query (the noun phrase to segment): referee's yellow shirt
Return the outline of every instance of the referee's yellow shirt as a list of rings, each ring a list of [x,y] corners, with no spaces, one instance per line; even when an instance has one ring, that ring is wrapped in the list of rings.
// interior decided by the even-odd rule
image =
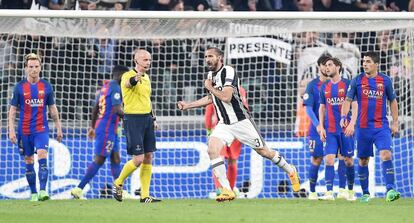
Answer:
[[[141,78],[141,81],[134,86],[130,88],[125,87],[125,83],[129,82],[130,78],[136,75],[137,71],[135,69],[122,74],[121,87],[122,95],[124,107],[124,114],[146,114],[151,113],[151,85],[150,80],[148,74],[144,73]]]

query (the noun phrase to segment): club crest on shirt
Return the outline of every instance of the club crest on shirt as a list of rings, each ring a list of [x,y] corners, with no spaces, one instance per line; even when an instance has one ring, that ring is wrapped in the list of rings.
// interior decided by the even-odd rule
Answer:
[[[39,94],[38,92],[39,96],[39,97],[43,97],[45,94],[44,90],[39,90]]]
[[[339,96],[340,95],[344,95],[345,93],[345,89],[344,88],[340,88],[338,91]]]

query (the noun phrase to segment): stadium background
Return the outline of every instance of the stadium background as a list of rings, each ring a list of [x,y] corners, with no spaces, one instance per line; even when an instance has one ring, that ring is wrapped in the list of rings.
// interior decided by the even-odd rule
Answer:
[[[2,50],[1,83],[0,93],[2,129],[0,159],[0,198],[28,198],[29,192],[24,176],[23,162],[15,147],[7,139],[6,125],[8,101],[14,84],[23,78],[23,55],[34,51],[43,57],[43,68],[42,77],[50,81],[55,91],[57,104],[61,114],[65,137],[61,145],[51,140],[49,192],[56,198],[70,198],[69,190],[79,182],[93,156],[92,142],[86,139],[86,130],[89,124],[90,110],[97,90],[104,79],[109,79],[112,66],[118,63],[132,68],[132,51],[139,46],[150,51],[153,56],[152,68],[149,72],[153,82],[153,105],[162,129],[157,132],[159,150],[155,155],[152,191],[155,196],[163,198],[205,198],[214,191],[206,153],[206,135],[203,125],[203,108],[183,113],[176,109],[175,103],[179,100],[193,100],[204,95],[203,82],[206,73],[203,58],[205,48],[211,45],[218,46],[226,50],[226,63],[234,65],[242,80],[242,84],[247,90],[252,113],[267,141],[281,152],[298,167],[304,188],[307,189],[307,176],[308,154],[303,130],[306,123],[300,114],[301,94],[306,83],[317,74],[316,59],[325,50],[346,61],[345,75],[352,76],[359,71],[360,63],[359,53],[371,50],[381,52],[381,70],[390,74],[400,102],[401,132],[399,138],[394,139],[394,152],[397,188],[406,197],[413,196],[413,144],[412,99],[413,35],[410,28],[395,28],[392,23],[382,23],[383,27],[377,27],[372,31],[361,31],[363,27],[356,28],[350,24],[332,22],[344,25],[317,32],[312,26],[287,29],[284,20],[275,25],[260,24],[243,21],[210,21],[194,22],[156,19],[150,20],[125,20],[119,25],[117,20],[101,19],[32,19],[12,20],[5,19],[6,27],[0,25]],[[244,147],[240,159],[237,186],[241,188],[250,181],[246,197],[295,197],[288,187],[283,187],[288,177],[268,161],[263,161],[248,148]],[[91,190],[86,195],[90,198],[99,198],[100,190],[112,182],[107,164],[91,182]],[[371,175],[371,187],[376,190],[378,196],[383,195],[382,178],[377,157],[371,168],[376,173]],[[125,184],[131,193],[138,188],[138,180]],[[127,160],[126,152],[122,149],[122,164]],[[134,38],[133,30],[145,32]],[[323,168],[319,174],[323,185]],[[90,20],[94,21],[92,29],[88,26]],[[203,33],[208,33],[208,37],[202,37]]]

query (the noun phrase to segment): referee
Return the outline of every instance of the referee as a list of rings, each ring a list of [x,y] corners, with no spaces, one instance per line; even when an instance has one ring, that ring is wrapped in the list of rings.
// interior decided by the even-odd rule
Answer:
[[[117,201],[122,201],[123,184],[126,178],[132,174],[137,168],[141,166],[140,170],[141,190],[141,196],[140,203],[146,203],[159,202],[160,200],[150,196],[149,191],[152,172],[152,164],[153,152],[156,151],[156,143],[154,129],[157,128],[156,119],[152,112],[151,99],[151,83],[148,75],[146,72],[150,67],[152,59],[151,55],[148,51],[141,49],[134,50],[134,58],[135,68],[123,74],[121,82],[121,88],[124,106],[124,128],[126,133],[127,145],[127,154],[132,155],[132,159],[125,164],[119,176],[115,181],[113,185],[113,196]]]

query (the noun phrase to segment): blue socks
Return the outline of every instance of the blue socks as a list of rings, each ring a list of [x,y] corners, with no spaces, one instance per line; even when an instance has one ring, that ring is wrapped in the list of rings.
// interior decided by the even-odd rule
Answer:
[[[355,177],[355,169],[353,164],[352,166],[346,167],[346,175],[348,184],[348,188],[349,190],[353,190],[354,181]]]
[[[345,161],[343,160],[339,160],[338,166],[338,170],[336,171],[338,171],[339,183],[339,188],[345,188],[346,182],[346,168]]]
[[[335,175],[335,173],[334,166],[326,166],[325,171],[325,180],[327,191],[332,191],[333,189],[333,183]]]
[[[386,190],[388,191],[394,188],[394,170],[392,160],[382,161],[382,170],[383,176],[385,180],[386,186]]]
[[[370,194],[369,191],[368,186],[369,174],[368,170],[368,166],[360,166],[359,164],[358,169],[358,173],[361,186],[364,195],[365,194]]]
[[[37,193],[36,184],[36,174],[34,168],[34,164],[26,164],[26,174],[25,172],[26,178],[28,183],[32,194],[33,194]]]
[[[111,172],[114,179],[114,180],[118,178],[121,171],[122,170],[120,165],[119,163],[117,164],[111,163]]]
[[[38,174],[40,186],[40,190],[45,190],[48,178],[48,172],[47,163],[47,159],[40,159],[38,160],[39,166],[39,170]]]
[[[89,166],[87,171],[85,175],[82,179],[78,186],[79,188],[83,189],[88,182],[93,178],[98,171],[99,169],[102,165],[99,165],[94,162],[92,162]]]
[[[319,166],[316,166],[311,163],[311,165],[309,169],[309,174],[310,190],[311,192],[315,192],[316,183],[317,183],[318,174]]]

